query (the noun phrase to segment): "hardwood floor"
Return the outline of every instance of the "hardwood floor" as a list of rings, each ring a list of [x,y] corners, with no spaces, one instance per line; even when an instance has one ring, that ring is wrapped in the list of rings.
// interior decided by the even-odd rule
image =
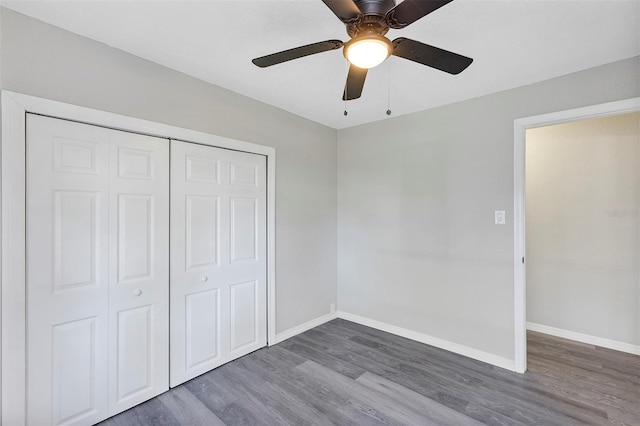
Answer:
[[[190,381],[103,423],[110,426],[159,425],[326,425],[330,424],[359,425],[390,424],[421,425],[640,425],[640,357],[532,332],[528,336],[528,372],[522,375],[416,342],[343,320],[337,319],[269,348],[262,349]]]

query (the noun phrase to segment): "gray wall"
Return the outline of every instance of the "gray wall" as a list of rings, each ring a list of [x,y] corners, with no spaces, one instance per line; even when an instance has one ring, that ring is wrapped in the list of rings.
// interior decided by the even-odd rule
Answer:
[[[513,129],[513,119],[639,96],[639,58],[633,58],[531,85],[417,113],[338,131],[338,309],[467,346],[514,360],[513,243]],[[494,210],[507,210],[507,225],[494,225]]]
[[[277,331],[281,332],[329,312],[329,305],[336,300],[336,131],[297,116],[66,31],[3,8],[0,19],[0,77],[0,88],[17,92],[196,130],[245,141],[271,146],[277,148],[277,239]]]
[[[526,137],[526,217],[527,271],[527,320],[534,323],[640,346],[639,208],[639,183],[640,113],[636,113],[586,120],[528,130]]]

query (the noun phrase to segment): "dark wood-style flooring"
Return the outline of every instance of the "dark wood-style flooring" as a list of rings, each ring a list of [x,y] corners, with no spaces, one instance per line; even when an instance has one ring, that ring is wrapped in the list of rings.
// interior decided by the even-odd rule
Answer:
[[[269,348],[262,349],[201,376],[104,422],[107,426],[164,425],[374,425],[378,424],[395,425],[640,425],[640,357],[531,332],[528,337],[528,372],[522,375],[416,342],[343,320],[337,319]]]

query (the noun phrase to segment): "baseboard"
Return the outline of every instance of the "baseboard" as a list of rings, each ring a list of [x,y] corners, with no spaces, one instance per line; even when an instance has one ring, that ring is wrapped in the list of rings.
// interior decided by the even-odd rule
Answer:
[[[471,358],[515,372],[515,362],[513,360],[482,351],[466,346],[428,335],[372,319],[341,311],[338,311],[337,316],[340,318],[373,328],[413,340]]]
[[[530,322],[527,322],[527,329],[533,331],[554,336],[589,344],[610,349],[637,355],[640,355],[640,346],[627,343],[594,336],[562,329]]]
[[[280,333],[275,335],[275,341],[269,343],[269,347],[288,339],[327,322],[337,318],[337,312],[332,312],[322,316],[311,320],[299,325]]]

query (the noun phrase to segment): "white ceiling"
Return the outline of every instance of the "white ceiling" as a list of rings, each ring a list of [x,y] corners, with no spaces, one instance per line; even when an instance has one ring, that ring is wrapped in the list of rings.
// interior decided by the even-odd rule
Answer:
[[[328,52],[263,69],[252,65],[251,58],[302,45],[329,39],[348,40],[344,26],[320,0],[152,1],[58,1],[2,0],[4,6],[193,76],[337,129],[384,119],[389,97],[393,117],[536,82],[640,54],[640,0],[456,0],[402,30],[390,30],[390,40],[402,35],[474,58],[473,64],[461,74],[454,76],[399,58],[392,58],[370,72],[361,98],[347,103],[348,117],[343,115],[345,104],[341,99],[347,68],[341,50]]]

